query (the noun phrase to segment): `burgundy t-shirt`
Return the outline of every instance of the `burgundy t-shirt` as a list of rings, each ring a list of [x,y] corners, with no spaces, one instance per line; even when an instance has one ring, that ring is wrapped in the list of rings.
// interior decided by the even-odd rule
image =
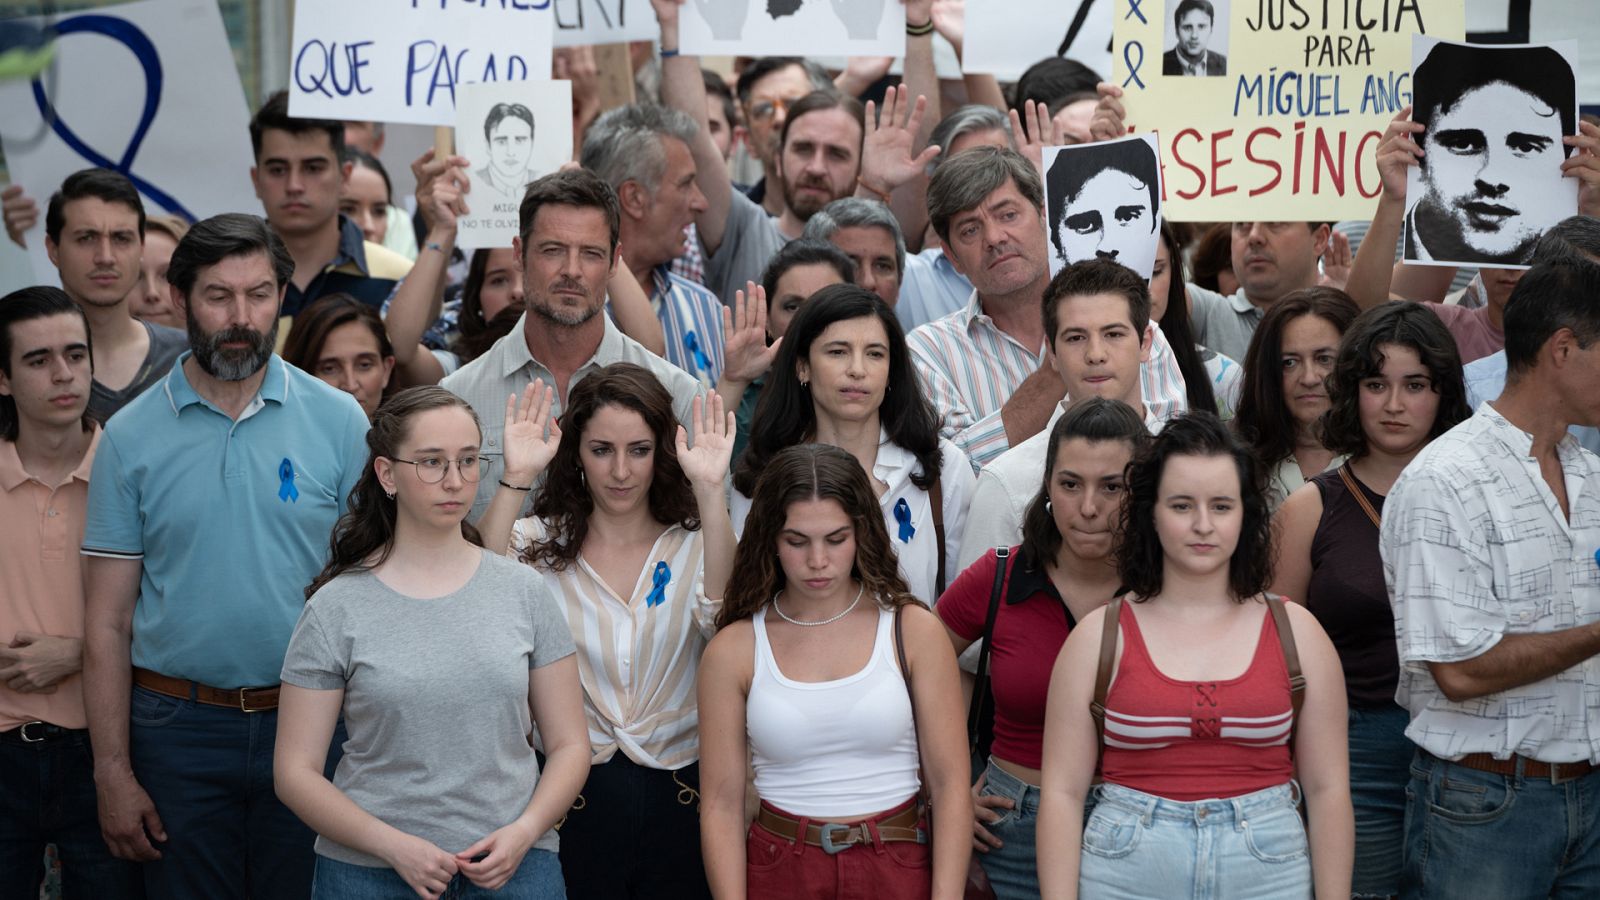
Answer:
[[[990,680],[994,703],[994,735],[991,752],[995,757],[1029,768],[1042,769],[1042,741],[1048,688],[1055,661],[1075,621],[1044,568],[1021,558],[1020,548],[1012,548],[990,648]],[[981,639],[998,562],[992,549],[961,573],[940,598],[934,610],[950,630],[967,641]]]
[[[1503,330],[1495,327],[1488,318],[1488,306],[1473,308],[1437,303],[1428,303],[1427,306],[1435,312],[1456,340],[1462,363],[1466,364],[1491,355],[1503,349],[1505,341]]]

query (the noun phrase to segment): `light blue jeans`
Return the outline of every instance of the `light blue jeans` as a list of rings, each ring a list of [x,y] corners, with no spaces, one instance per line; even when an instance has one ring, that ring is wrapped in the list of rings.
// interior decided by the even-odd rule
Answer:
[[[1004,844],[976,855],[977,861],[983,866],[998,900],[1036,900],[1040,895],[1037,867],[1036,832],[1040,790],[997,767],[991,759],[986,770],[985,785],[980,794],[1004,797],[1013,801],[1013,808],[995,810],[1000,816],[999,821],[984,826]]]
[[[311,900],[415,900],[417,894],[394,869],[355,865],[320,856],[316,857]],[[563,900],[566,896],[559,860],[555,852],[531,848],[509,881],[498,890],[490,891],[478,887],[458,873],[440,896],[440,900],[477,900],[482,897],[500,900]]]
[[[1313,895],[1307,835],[1297,810],[1298,790],[1290,783],[1229,799],[1188,802],[1171,801],[1113,784],[1100,785],[1098,802],[1084,830],[1079,897],[1089,900],[1295,900]]]

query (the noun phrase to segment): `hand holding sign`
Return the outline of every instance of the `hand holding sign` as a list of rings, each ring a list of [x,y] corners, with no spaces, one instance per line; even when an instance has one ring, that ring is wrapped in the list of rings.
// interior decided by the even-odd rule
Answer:
[[[1407,192],[1408,169],[1416,166],[1424,153],[1413,139],[1425,130],[1424,126],[1410,121],[1411,109],[1409,105],[1400,111],[1387,127],[1377,152],[1377,165],[1385,196],[1392,201],[1403,203]]]
[[[1577,178],[1580,184],[1578,212],[1582,215],[1600,218],[1600,128],[1581,119],[1578,126],[1580,134],[1564,138],[1564,142],[1569,146],[1576,148],[1574,153],[1562,163],[1562,171],[1564,175]]]

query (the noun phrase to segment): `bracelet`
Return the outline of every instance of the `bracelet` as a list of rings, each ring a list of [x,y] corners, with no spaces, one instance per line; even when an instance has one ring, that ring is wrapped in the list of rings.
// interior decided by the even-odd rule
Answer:
[[[912,36],[924,36],[930,34],[935,30],[933,22],[931,19],[922,25],[912,25],[908,22],[905,30],[907,35]]]
[[[888,203],[891,198],[891,193],[883,191],[867,183],[862,177],[858,175],[857,180],[858,185],[879,198],[881,202]]]
[[[661,48],[659,55],[660,59],[665,60],[677,57],[680,55],[680,50],[675,48],[670,49],[666,48]]]
[[[510,484],[503,479],[499,479],[498,484],[502,487],[521,492],[529,492],[532,490],[532,486],[523,487]]]
[[[447,255],[443,246],[440,243],[431,241],[424,244],[423,250],[434,250]]]

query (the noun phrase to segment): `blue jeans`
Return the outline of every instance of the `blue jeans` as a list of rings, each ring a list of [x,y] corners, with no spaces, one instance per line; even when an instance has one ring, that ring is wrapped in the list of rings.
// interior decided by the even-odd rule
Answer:
[[[360,866],[318,856],[315,861],[315,874],[310,896],[314,900],[415,900],[417,894],[394,869]],[[497,890],[492,891],[477,887],[461,874],[454,876],[441,895],[439,900],[475,900],[479,898],[503,898],[507,900],[564,900],[566,893],[557,854],[551,851],[530,849],[509,881]]]
[[[1349,749],[1350,787],[1355,819],[1355,861],[1351,891],[1355,898],[1380,898],[1398,896],[1404,843],[1405,789],[1410,777],[1409,768],[1415,748],[1404,733],[1410,719],[1406,710],[1396,705],[1367,709],[1349,709]]]
[[[1113,784],[1102,784],[1099,789],[1099,800],[1083,833],[1079,896],[1085,900],[1258,900],[1294,900],[1313,896],[1307,835],[1297,810],[1298,793],[1290,783],[1229,799],[1186,802],[1168,800]]]
[[[130,706],[130,755],[134,774],[154,804],[169,839],[156,845],[163,858],[145,865],[145,885],[151,897],[181,900],[250,896],[253,900],[302,900],[311,888],[314,834],[275,796],[272,769],[277,717],[276,710],[250,713],[173,698],[134,686]],[[335,732],[326,769],[330,779],[345,738],[342,722]]]
[[[1003,842],[1002,846],[977,855],[976,860],[983,866],[998,900],[1036,900],[1040,895],[1037,867],[1036,832],[1040,790],[1001,769],[991,760],[987,766],[985,785],[980,794],[1009,798],[1014,803],[1011,810],[996,810],[1000,816],[999,821],[984,826]]]
[[[43,861],[46,844],[56,843],[62,863],[62,900],[120,900],[145,896],[137,864],[112,857],[102,838],[97,811],[92,759],[87,731],[76,731],[35,742],[24,741],[18,728],[0,734],[0,898],[37,898],[44,873]]]
[[[1405,856],[1401,898],[1493,897],[1497,900],[1573,900],[1600,897],[1600,770],[1559,785],[1545,778],[1491,774],[1441,760],[1419,749],[1415,754],[1406,791]]]

